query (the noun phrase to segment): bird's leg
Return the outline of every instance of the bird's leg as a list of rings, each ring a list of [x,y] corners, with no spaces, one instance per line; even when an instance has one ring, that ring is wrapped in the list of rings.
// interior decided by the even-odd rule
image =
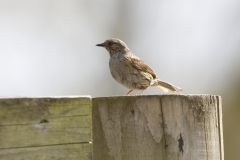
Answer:
[[[131,90],[124,95],[127,96],[134,90]]]
[[[139,95],[141,95],[141,93],[146,89],[143,89],[140,93]]]

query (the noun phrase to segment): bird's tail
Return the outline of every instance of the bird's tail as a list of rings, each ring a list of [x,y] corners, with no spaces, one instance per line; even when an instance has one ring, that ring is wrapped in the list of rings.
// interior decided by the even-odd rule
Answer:
[[[173,92],[181,92],[183,89],[179,87],[175,86],[171,84],[158,79],[157,78],[158,87],[160,87],[164,92],[168,92],[168,90],[169,90]]]

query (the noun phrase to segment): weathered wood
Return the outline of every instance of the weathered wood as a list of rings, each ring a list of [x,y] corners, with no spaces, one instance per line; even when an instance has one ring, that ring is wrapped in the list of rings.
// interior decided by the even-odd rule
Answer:
[[[92,145],[90,144],[69,144],[67,145],[45,146],[37,147],[24,148],[6,149],[1,149],[0,152],[1,153],[0,158],[2,160],[59,160],[57,159],[66,160],[91,160],[92,158]]]
[[[54,98],[0,98],[0,159],[9,159],[8,157],[13,157],[11,159],[22,159],[19,157],[30,157],[24,159],[60,159],[65,156],[68,159],[72,157],[79,157],[75,159],[91,159],[91,144],[88,143],[91,141],[91,97],[56,97]],[[81,150],[84,146],[89,149]],[[41,157],[39,158],[33,158],[35,157]],[[81,158],[85,156],[85,158]]]
[[[102,97],[93,99],[92,117],[93,121],[93,159],[96,160],[197,160],[224,160],[223,151],[222,120],[221,96],[203,95],[153,95],[151,96],[140,96],[118,97]]]

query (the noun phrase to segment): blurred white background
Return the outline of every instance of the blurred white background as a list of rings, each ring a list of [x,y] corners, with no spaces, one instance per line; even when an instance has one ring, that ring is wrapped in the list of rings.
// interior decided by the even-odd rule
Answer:
[[[240,119],[240,38],[240,0],[216,0],[206,1],[176,0],[151,2],[147,1],[115,1],[107,0],[103,1],[75,0],[44,0],[40,1],[24,0],[0,0],[0,96],[55,96],[82,95],[101,96],[124,95],[128,90],[113,80],[110,74],[108,66],[109,55],[106,50],[95,46],[109,38],[118,38],[124,41],[135,54],[150,65],[155,71],[159,78],[183,88],[183,94],[212,94],[221,95],[223,99],[225,159],[230,160],[240,159],[240,129],[239,125]],[[146,90],[143,94],[163,94],[157,86]],[[139,94],[138,90],[131,94]]]

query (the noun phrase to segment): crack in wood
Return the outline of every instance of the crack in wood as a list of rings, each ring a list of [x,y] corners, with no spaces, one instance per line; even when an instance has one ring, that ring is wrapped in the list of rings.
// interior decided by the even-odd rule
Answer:
[[[4,148],[0,148],[0,150],[9,149],[13,149],[28,148],[40,147],[55,146],[66,145],[81,144],[89,144],[89,141],[84,142],[73,143],[69,143],[55,144],[43,145],[31,146],[27,146],[13,147]]]
[[[179,149],[180,153],[181,151],[183,155],[184,150],[183,149],[184,142],[181,134],[181,132],[179,136],[181,137],[178,139],[179,146],[178,144]]]
[[[166,149],[168,146],[166,139],[166,136],[165,133],[166,135],[165,130],[164,115],[163,110],[162,105],[163,107],[162,102],[162,100],[160,96],[160,104],[162,116],[163,132],[164,142],[165,143],[164,148]]]

